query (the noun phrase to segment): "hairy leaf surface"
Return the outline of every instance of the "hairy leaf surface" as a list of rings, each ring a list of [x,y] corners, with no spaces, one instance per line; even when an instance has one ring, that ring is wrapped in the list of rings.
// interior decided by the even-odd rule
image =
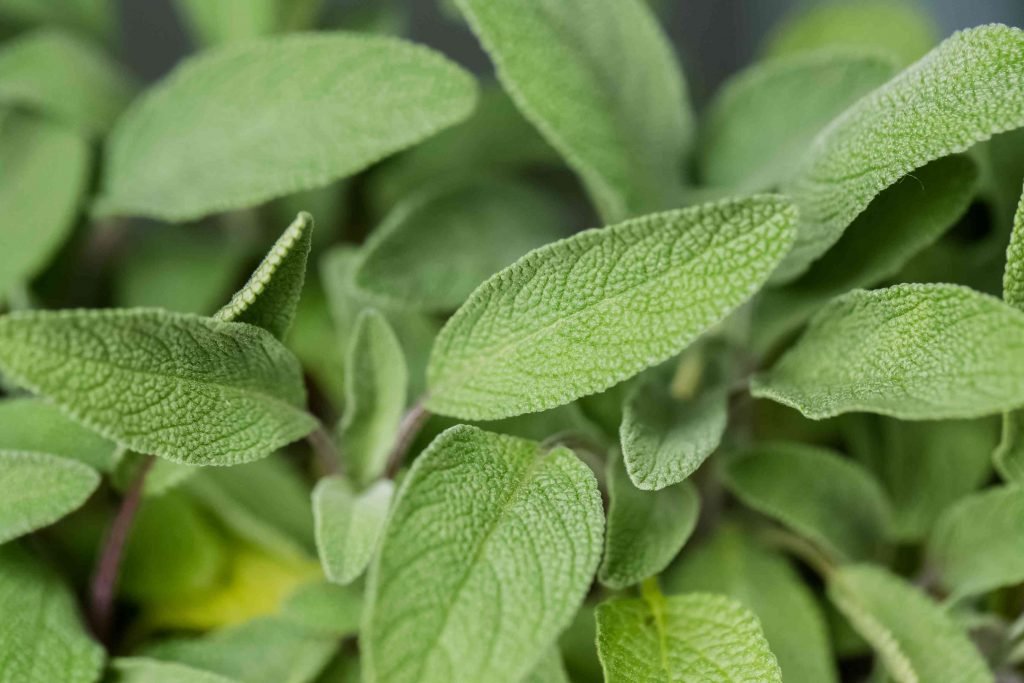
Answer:
[[[100,476],[95,470],[81,463],[55,455],[31,452],[0,450],[0,500],[4,501],[0,509],[0,544],[53,523],[81,506],[99,484]]]
[[[312,497],[318,553],[328,580],[341,585],[346,585],[358,578],[368,566],[380,542],[393,493],[393,483],[389,480],[381,480],[361,492],[355,491],[350,483],[341,476],[323,477],[314,489]]]

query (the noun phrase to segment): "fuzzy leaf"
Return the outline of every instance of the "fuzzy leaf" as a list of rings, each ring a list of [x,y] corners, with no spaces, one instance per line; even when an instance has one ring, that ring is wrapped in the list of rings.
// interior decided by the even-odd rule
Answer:
[[[789,247],[795,215],[792,205],[779,197],[763,196],[720,202],[636,219],[608,228],[586,231],[528,254],[481,285],[449,321],[436,340],[428,370],[428,409],[466,419],[494,419],[550,408],[605,389],[677,353],[756,292]]]
[[[863,565],[853,565],[838,569],[829,577],[828,590],[829,596],[858,632],[876,649],[892,678],[898,683],[993,683],[994,679],[980,654],[962,630],[943,609],[910,584],[878,567]]]
[[[50,400],[82,424],[137,451],[188,464],[235,464],[260,458],[312,431],[316,421],[304,411],[305,393],[297,361],[268,333],[256,327],[149,309],[12,313],[0,319],[0,367],[12,380]]]
[[[835,300],[816,315],[802,338],[768,372],[755,377],[751,387],[755,396],[771,399],[797,409],[813,420],[853,411],[875,412],[903,419],[937,419],[977,417],[1024,405],[1024,314],[997,299],[960,286],[940,284],[908,284],[875,291],[857,290]]]
[[[59,456],[42,453],[0,450],[0,500],[4,501],[0,509],[0,544],[49,525],[80,507],[100,483],[100,475],[91,467]]]
[[[563,236],[560,212],[549,196],[522,184],[484,178],[434,187],[416,194],[397,206],[372,234],[355,277],[357,286],[403,307],[426,311],[443,312],[454,310],[489,276],[510,264],[527,252]]]
[[[115,674],[112,679],[112,683],[244,683],[239,681],[181,664],[161,661],[144,657],[115,658],[111,665]]]
[[[174,221],[191,220],[211,213],[255,205],[270,199],[322,185],[354,173],[465,118],[474,106],[475,86],[466,73],[432,51],[393,39],[350,34],[306,34],[245,42],[193,57],[134,104],[116,124],[108,144],[103,194],[95,207],[98,214],[134,214]],[[381,82],[389,82],[395,87],[379,88]]]
[[[566,160],[582,180],[606,223],[652,211],[677,206],[682,186],[681,165],[690,143],[693,125],[683,78],[669,42],[649,9],[638,0],[456,0],[496,67],[498,78],[525,115]]]
[[[756,446],[730,462],[724,468],[724,480],[729,489],[748,506],[782,522],[817,543],[833,557],[844,560],[873,558],[885,539],[890,519],[888,504],[880,486],[863,467],[828,450],[804,444],[780,443]]]
[[[778,277],[792,277],[805,270],[810,263],[827,251],[880,191],[930,161],[965,150],[995,134],[1024,126],[1024,31],[1000,25],[990,25],[955,33],[921,60],[847,110],[818,137],[803,166],[787,189],[800,208],[800,224],[795,246],[781,266]]]
[[[77,612],[75,597],[52,570],[39,562],[15,543],[0,547],[0,638],[0,683],[93,683],[99,678],[104,658],[103,649],[88,636]]]
[[[378,547],[393,495],[393,483],[389,480],[380,480],[365,491],[356,493],[348,481],[340,477],[324,477],[317,483],[312,496],[318,552],[325,574],[330,581],[342,585],[349,584],[361,575],[372,559]]]
[[[0,449],[19,451],[31,451],[51,454],[78,461],[102,472],[109,472],[113,466],[116,445],[68,418],[56,407],[41,400],[29,398],[12,398],[0,401]]]
[[[627,588],[661,572],[679,552],[694,530],[700,510],[700,499],[696,489],[690,482],[684,482],[653,492],[640,490],[633,485],[621,461],[621,455],[610,458],[607,468],[608,492],[610,498],[604,559],[598,573],[601,583],[613,589]]]
[[[35,276],[49,261],[71,231],[88,178],[90,163],[90,151],[85,141],[78,134],[62,125],[16,112],[0,117],[0,204],[4,207],[0,219],[0,298],[4,297],[11,288]]]
[[[567,627],[590,585],[601,554],[603,510],[593,473],[568,450],[561,448],[545,453],[536,443],[462,426],[445,431],[414,463],[400,490],[367,586],[369,598],[362,631],[365,676],[380,683],[403,681],[450,683],[460,681],[515,682],[529,673],[560,631]]]
[[[607,683],[633,683],[640,681],[723,683],[782,683],[779,668],[755,616],[738,602],[721,595],[697,593],[667,597],[656,595],[641,599],[612,599],[597,608],[597,644]]]
[[[363,311],[357,319],[354,332],[348,348],[345,376],[346,399],[344,416],[339,427],[339,438],[349,472],[357,485],[364,485],[376,479],[384,472],[406,405],[406,386],[408,381],[404,355],[399,342],[384,316],[372,309]]]
[[[214,317],[221,321],[247,323],[264,328],[280,340],[284,337],[294,317],[304,283],[308,255],[310,251],[314,223],[311,214],[301,212],[280,237],[246,283]]]

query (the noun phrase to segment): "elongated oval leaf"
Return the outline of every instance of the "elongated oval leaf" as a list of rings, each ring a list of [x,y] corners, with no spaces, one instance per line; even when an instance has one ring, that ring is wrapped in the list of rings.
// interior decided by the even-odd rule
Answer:
[[[115,674],[112,679],[113,683],[242,683],[242,682],[189,666],[172,662],[164,662],[154,659],[143,657],[116,658],[112,663],[112,668]]]
[[[461,425],[445,432],[415,461],[400,490],[368,586],[369,601],[362,631],[365,676],[376,682],[448,683],[452,681],[516,682],[525,676],[571,619],[589,587],[601,553],[603,514],[594,474],[569,451],[561,448],[546,453],[535,443]]]
[[[306,34],[246,42],[196,56],[143,96],[116,124],[108,144],[104,189],[95,209],[100,214],[132,214],[181,221],[220,211],[255,205],[273,198],[322,185],[357,171],[467,117],[473,107],[476,88],[468,75],[432,51],[390,38],[340,34]]]
[[[368,565],[377,549],[387,516],[393,493],[393,483],[389,480],[381,480],[362,492],[356,492],[348,481],[341,477],[334,476],[322,478],[314,489],[312,498],[318,551],[325,574],[330,581],[342,585],[349,584],[361,575]]]
[[[771,370],[754,378],[752,390],[755,396],[769,398],[800,410],[807,418],[820,419],[852,411],[875,412],[903,419],[936,419],[983,416],[1024,405],[1024,314],[997,299],[960,286],[937,284],[933,285],[900,285],[877,291],[855,291],[832,302],[815,317],[803,337]]]
[[[849,225],[883,189],[927,162],[966,149],[998,133],[1024,126],[1024,31],[1000,25],[989,25],[957,33],[883,87],[866,96],[823,131],[788,190],[801,208],[801,221],[796,244],[779,271],[779,278],[798,274],[833,245]]]
[[[4,501],[0,509],[0,544],[53,523],[81,506],[98,485],[100,480],[99,474],[90,467],[62,457],[41,453],[0,450],[0,500]]]
[[[268,333],[253,326],[149,309],[121,310],[14,313],[0,319],[0,368],[15,382],[51,400],[73,418],[101,434],[143,453],[149,453],[187,464],[235,464],[264,457],[272,451],[311,432],[316,420],[303,410],[305,394],[297,361]]]
[[[0,449],[20,451],[31,451],[51,454],[79,461],[99,471],[108,472],[113,468],[116,445],[65,416],[58,408],[39,399],[27,398],[0,400]]]
[[[672,356],[746,300],[759,288],[790,245],[795,214],[792,205],[779,197],[765,196],[709,204],[640,218],[600,230],[589,230],[535,251],[487,280],[449,321],[436,340],[428,369],[429,409],[465,419],[493,419],[547,409],[602,390]]]
[[[876,649],[892,678],[898,683],[993,683],[994,679],[984,660],[966,635],[944,610],[917,589],[881,568],[867,565],[853,565],[837,569],[828,580],[828,595],[858,632]]]
[[[611,222],[677,205],[681,189],[681,164],[690,142],[693,126],[683,80],[669,43],[648,8],[638,0],[456,0],[494,62],[502,84],[525,115],[578,173],[605,221]]]

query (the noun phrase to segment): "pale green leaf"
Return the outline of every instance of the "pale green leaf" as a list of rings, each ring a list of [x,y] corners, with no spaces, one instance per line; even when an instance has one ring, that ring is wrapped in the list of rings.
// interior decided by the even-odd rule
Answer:
[[[0,450],[0,521],[0,544],[49,525],[79,508],[99,485],[100,475],[87,465],[59,456],[35,452]]]
[[[135,214],[180,222],[211,213],[255,205],[270,199],[322,185],[357,172],[375,162],[467,117],[473,107],[476,89],[470,76],[432,51],[394,39],[352,34],[328,33],[296,35],[245,42],[195,56],[144,95],[118,120],[108,144],[103,192],[95,208],[99,214]]]
[[[166,662],[144,657],[128,657],[113,660],[111,667],[115,673],[110,683],[244,683],[235,680],[178,663]]]
[[[684,81],[670,44],[650,11],[640,0],[456,0],[495,64],[499,80],[525,115],[566,160],[582,180],[605,221],[612,222],[643,213],[677,206],[681,192],[683,160],[691,141],[693,125]]]
[[[308,255],[310,251],[313,228],[313,217],[304,212],[299,214],[276,242],[246,283],[214,317],[219,320],[247,323],[264,328],[279,339],[283,339],[294,317],[304,283]]]
[[[359,315],[348,349],[345,376],[346,402],[338,434],[348,472],[357,485],[364,485],[378,478],[384,472],[406,405],[407,370],[401,346],[384,316],[372,309],[366,309]]]
[[[904,419],[939,419],[976,417],[1007,410],[1024,404],[1024,314],[995,298],[960,286],[940,284],[908,284],[875,291],[856,290],[833,301],[816,315],[799,341],[769,371],[753,378],[752,394],[771,399],[797,409],[814,420],[854,411],[874,412]]]
[[[825,125],[864,95],[887,81],[896,72],[893,63],[883,56],[865,52],[840,49],[801,54],[754,65],[726,83],[709,108],[700,144],[699,164],[701,180],[708,185],[761,190],[771,189],[790,178],[797,169],[812,140]]]
[[[11,289],[36,275],[47,264],[72,229],[87,182],[90,164],[90,152],[85,140],[72,130],[57,123],[15,112],[0,118],[0,206],[4,206],[0,220],[0,297],[6,295]]]
[[[543,656],[535,668],[526,677],[522,679],[522,683],[571,683],[567,674],[560,654],[557,648],[550,648]]]
[[[316,421],[302,409],[306,398],[297,361],[268,332],[252,326],[148,309],[120,310],[35,312],[15,313],[0,318],[0,367],[13,381],[47,398],[82,424],[134,450],[189,464],[234,464],[257,459],[311,432]]]
[[[836,570],[828,579],[828,595],[858,632],[875,648],[893,679],[899,683],[993,683],[994,679],[984,660],[963,631],[944,610],[916,588],[878,566],[853,565]]]
[[[890,517],[887,500],[880,486],[863,467],[826,449],[804,444],[779,442],[754,446],[727,463],[723,469],[724,483],[739,499],[752,508],[779,521],[815,542],[833,557],[842,560],[871,559],[877,554],[886,538]]]
[[[837,678],[825,615],[811,590],[785,557],[755,545],[746,531],[728,523],[719,527],[712,538],[704,544],[687,550],[663,578],[667,592],[709,592],[725,594],[743,604],[757,616],[772,651],[776,655],[784,680],[788,683],[835,683]]]
[[[457,309],[481,282],[531,250],[564,236],[558,207],[549,196],[521,183],[485,178],[442,184],[418,193],[397,205],[372,234],[365,247],[365,254],[355,274],[355,282],[361,289],[386,298],[398,306],[427,311],[445,312]]]
[[[15,543],[0,547],[0,638],[0,683],[93,683],[99,678],[104,658],[103,649],[88,636],[78,614],[74,595],[51,569],[38,561]]]
[[[950,508],[939,518],[930,540],[928,555],[944,585],[948,586],[957,598],[985,593],[1001,587],[1024,582],[1024,490],[1015,485],[989,489],[965,498]]]
[[[782,683],[779,667],[755,616],[738,602],[722,595],[696,593],[676,596],[647,595],[644,599],[612,599],[597,608],[597,644],[607,683],[634,683],[641,681],[672,683]]]
[[[796,244],[780,268],[779,277],[793,277],[828,250],[880,191],[930,161],[965,150],[995,134],[1024,126],[1024,31],[1000,25],[990,25],[955,33],[921,60],[847,110],[820,134],[787,191],[800,207],[800,223]]]
[[[516,682],[532,670],[559,632],[567,626],[589,588],[601,554],[603,512],[594,474],[566,448],[546,452],[536,443],[462,426],[445,431],[414,463],[398,493],[378,556],[371,568],[361,644],[366,678],[382,683]]]
[[[0,401],[0,449],[48,453],[79,461],[99,471],[108,472],[113,467],[115,444],[69,419],[56,407],[37,399],[27,398],[13,398]]]
[[[47,0],[43,2],[36,0],[0,0],[0,19],[19,27],[48,26],[59,26],[85,34],[97,39],[106,40],[110,39],[116,28],[116,10],[114,0]]]
[[[1024,411],[1013,411],[1004,414],[1002,433],[1000,441],[993,453],[993,462],[1001,477],[1006,481],[1020,485],[1024,485]]]
[[[427,405],[432,411],[468,419],[493,419],[547,409],[605,389],[676,354],[756,292],[790,246],[795,213],[790,203],[774,195],[727,201],[644,217],[603,229],[586,231],[532,252],[483,283],[449,321],[435,342],[427,375],[429,390]]]
[[[117,64],[90,42],[65,31],[43,29],[18,38],[6,44],[0,53],[0,104],[27,108],[55,118],[87,135],[99,136],[106,132],[134,95],[135,85]]]
[[[348,481],[340,477],[333,476],[322,478],[316,485],[312,497],[318,553],[327,578],[335,583],[343,585],[350,583],[360,576],[369,564],[378,547],[387,517],[393,493],[393,483],[386,479],[377,482],[364,491],[356,492]]]
[[[627,588],[661,572],[679,552],[694,530],[700,510],[700,499],[696,488],[689,482],[684,482],[655,491],[644,491],[636,488],[630,479],[619,455],[615,454],[608,462],[607,473],[609,505],[604,559],[597,575],[603,584],[613,589]]]
[[[175,0],[176,7],[194,40],[202,45],[210,46],[235,43],[276,33],[289,29],[306,28],[321,5],[321,0]]]

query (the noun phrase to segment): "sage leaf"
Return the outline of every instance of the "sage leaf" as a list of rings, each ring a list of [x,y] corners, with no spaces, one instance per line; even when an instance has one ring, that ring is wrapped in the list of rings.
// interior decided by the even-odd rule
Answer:
[[[54,455],[40,453],[0,450],[0,500],[4,500],[0,512],[0,544],[51,524],[80,507],[99,485],[100,477],[96,471],[81,463]]]
[[[1023,126],[1024,118],[1024,31],[1000,25],[988,25],[956,33],[918,62],[844,112],[816,140],[802,167],[785,189],[800,207],[800,223],[796,243],[777,274],[779,279],[794,277],[829,249],[878,193],[915,169],[951,153],[962,152],[998,133]]]
[[[319,186],[354,173],[465,118],[474,106],[475,88],[470,76],[432,51],[390,38],[341,34],[305,34],[243,42],[194,57],[146,93],[118,120],[108,141],[103,191],[94,209],[99,215],[132,214],[174,221],[192,220],[207,214],[256,205],[270,199]],[[385,80],[395,87],[379,88]]]
[[[613,599],[600,605],[597,610],[597,645],[607,683],[630,683],[643,680],[681,682],[695,680],[717,683],[782,683],[780,671],[756,618],[749,610],[730,598],[720,595],[697,593],[665,597],[660,595],[648,596],[643,599]]]
[[[93,683],[99,678],[104,659],[103,648],[88,636],[77,612],[75,597],[50,568],[42,564],[16,544],[0,545],[0,614],[5,615],[0,624],[0,683]]]
[[[112,683],[244,683],[239,681],[181,664],[166,662],[144,657],[127,657],[113,660],[112,668],[115,673]]]
[[[534,669],[526,678],[522,679],[524,683],[571,683],[558,650],[559,649],[553,647],[548,650]]]
[[[690,482],[684,482],[656,491],[642,491],[634,486],[627,473],[619,455],[615,454],[609,461],[606,474],[610,501],[608,515],[605,554],[598,575],[601,583],[613,589],[627,588],[661,572],[679,552],[695,529],[700,507],[700,499],[696,489]]]
[[[833,557],[842,560],[871,559],[877,554],[886,538],[890,519],[888,504],[880,486],[863,467],[825,449],[804,444],[779,442],[752,447],[728,463],[723,469],[724,481],[729,489],[748,506],[778,520],[815,542]]]
[[[962,630],[943,609],[914,587],[880,567],[865,565],[853,565],[837,569],[828,579],[828,595],[858,632],[876,649],[891,677],[898,683],[993,683],[994,679],[983,658]]]
[[[150,309],[37,312],[14,313],[0,318],[0,367],[13,381],[47,398],[76,420],[99,433],[134,450],[186,464],[229,465],[258,459],[312,431],[316,421],[302,409],[306,396],[297,362],[269,333],[252,326]]]
[[[1007,303],[1024,310],[1024,194],[1022,194],[1014,218],[1010,240],[1006,254],[1006,264],[1003,277],[1003,298]]]
[[[691,143],[693,125],[685,84],[671,47],[650,10],[640,0],[457,0],[457,4],[494,62],[499,80],[525,115],[579,175],[605,222],[613,222],[644,213],[678,206],[682,188],[681,163]]]
[[[378,556],[371,568],[362,636],[364,675],[373,682],[414,681],[421,683],[464,681],[515,682],[529,673],[581,604],[600,559],[603,525],[602,505],[593,473],[569,451],[561,447],[546,453],[536,443],[460,425],[441,434],[415,462],[399,490]]]
[[[314,490],[312,498],[318,551],[325,574],[329,580],[340,585],[346,585],[358,578],[368,566],[378,546],[384,527],[393,493],[393,483],[387,479],[379,481],[363,492],[356,492],[348,481],[339,476],[330,476],[320,480]]]
[[[277,241],[246,283],[214,317],[219,320],[248,323],[265,329],[281,341],[292,323],[302,291],[314,222],[311,215],[303,211],[289,226]]]
[[[725,201],[636,219],[608,228],[586,231],[532,252],[483,283],[443,328],[434,345],[427,374],[429,410],[466,419],[495,419],[554,407],[603,390],[677,353],[751,296],[765,280],[790,245],[796,212],[786,200],[771,196]]]
[[[1024,314],[999,300],[961,286],[940,284],[907,284],[874,291],[857,290],[833,301],[816,315],[799,341],[770,370],[753,378],[752,394],[794,407],[811,419],[821,419],[852,411],[874,412],[903,419],[939,419],[979,417],[1024,405]]]
[[[115,444],[66,417],[57,407],[34,398],[12,398],[0,401],[0,449],[15,451],[30,451],[51,454],[78,461],[102,472],[110,472],[114,462]]]

